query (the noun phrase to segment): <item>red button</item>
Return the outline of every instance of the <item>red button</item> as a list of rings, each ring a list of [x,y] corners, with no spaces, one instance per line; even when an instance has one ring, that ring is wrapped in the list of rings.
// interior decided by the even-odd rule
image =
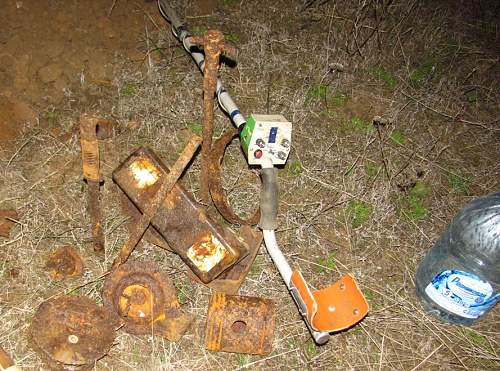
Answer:
[[[260,159],[261,158],[263,154],[262,150],[259,149],[254,152],[254,157],[258,159]]]

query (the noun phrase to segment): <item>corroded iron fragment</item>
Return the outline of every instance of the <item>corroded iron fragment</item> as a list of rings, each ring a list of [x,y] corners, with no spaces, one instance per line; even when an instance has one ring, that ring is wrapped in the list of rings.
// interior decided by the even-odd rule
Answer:
[[[89,212],[92,226],[91,229],[94,251],[103,255],[105,240],[102,224],[102,215],[99,196],[100,184],[100,164],[99,145],[97,135],[97,131],[99,120],[97,117],[87,114],[80,115],[80,139],[82,159],[83,176],[87,180],[89,195]]]
[[[121,193],[120,198],[121,204],[121,208],[124,214],[129,217],[126,227],[130,234],[137,223],[138,220],[142,214],[132,202],[125,194]],[[149,225],[142,238],[152,244],[172,252],[172,249],[161,235],[152,225]]]
[[[218,351],[266,355],[272,351],[272,344],[274,336],[275,321],[274,312],[274,302],[269,299],[245,296],[227,295],[223,293],[215,292],[212,297],[209,305],[206,324],[205,343],[206,349],[214,351]]]
[[[50,253],[47,260],[45,267],[52,279],[56,281],[63,280],[61,279],[76,277],[81,275],[83,271],[83,263],[76,249],[71,246],[63,246]]]
[[[201,142],[201,138],[193,134],[169,173],[162,176],[160,181],[161,172],[145,159],[140,159],[131,163],[128,169],[139,189],[150,188],[155,185],[159,184],[157,190],[152,194],[151,198],[147,203],[143,205],[142,214],[137,221],[136,225],[132,228],[128,239],[122,248],[118,256],[113,263],[113,267],[123,264],[128,258],[150,224],[153,217],[157,214],[160,207],[169,193],[172,189],[191,160]]]
[[[240,230],[239,238],[240,238],[249,246],[249,254],[244,258],[227,270],[225,271],[214,280],[205,285],[216,291],[232,295],[237,294],[242,283],[249,271],[257,255],[263,239],[263,235],[260,231],[254,230],[248,226],[243,226]],[[190,274],[191,278],[199,281],[194,274]]]
[[[10,236],[10,232],[13,226],[16,224],[13,220],[17,220],[18,219],[18,215],[16,211],[12,209],[3,209],[1,210],[0,211],[0,236],[2,237],[9,238]]]
[[[192,321],[192,316],[183,313],[180,308],[175,289],[167,274],[160,270],[157,264],[150,262],[130,261],[113,270],[106,280],[103,291],[104,306],[116,313],[123,319],[125,331],[138,335],[153,334],[161,336],[170,341],[178,341],[189,327]]]
[[[90,298],[75,296],[63,296],[42,303],[38,309],[31,324],[31,339],[35,349],[52,370],[87,370],[93,368],[96,361],[105,356],[111,347],[116,335],[115,330],[119,325],[118,317],[105,308],[98,306]]]
[[[180,185],[176,184],[164,200],[155,216],[151,217],[151,223],[171,247],[191,269],[203,283],[208,283],[248,254],[248,246],[243,242],[237,239],[214,222],[199,205]],[[118,185],[139,209],[143,213],[157,191],[163,179],[170,172],[151,151],[142,148],[133,153],[113,174],[113,178]]]
[[[231,223],[245,225],[252,225],[257,224],[260,218],[260,208],[258,208],[252,216],[247,219],[243,219],[235,213],[228,201],[222,183],[222,170],[221,165],[223,160],[225,149],[238,134],[237,129],[231,129],[225,133],[218,139],[215,142],[212,148],[209,160],[209,167],[208,180],[210,193],[215,206],[224,218]]]

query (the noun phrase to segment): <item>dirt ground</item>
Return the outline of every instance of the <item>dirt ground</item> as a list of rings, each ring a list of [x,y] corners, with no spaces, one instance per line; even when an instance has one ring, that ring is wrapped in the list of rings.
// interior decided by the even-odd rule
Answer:
[[[416,297],[414,279],[416,266],[465,202],[500,189],[499,71],[499,3],[495,1],[357,1],[281,0],[275,1],[191,0],[171,2],[196,35],[210,28],[219,28],[237,49],[234,66],[222,65],[221,77],[243,113],[281,113],[293,123],[292,151],[287,165],[279,170],[280,201],[278,239],[286,256],[314,288],[325,287],[347,273],[354,275],[370,304],[370,313],[359,325],[335,335],[323,346],[315,346],[263,245],[239,293],[275,299],[277,310],[273,353],[266,357],[206,351],[204,344],[204,327],[210,290],[191,281],[180,258],[142,240],[130,259],[157,261],[173,281],[184,311],[195,316],[195,324],[178,343],[157,337],[132,335],[120,330],[109,354],[94,365],[96,370],[340,369],[369,370],[460,369],[500,369],[500,312],[498,306],[471,329],[443,323],[424,313]],[[100,304],[105,275],[128,235],[127,220],[120,207],[120,191],[111,178],[112,171],[137,147],[148,146],[167,164],[173,164],[192,132],[201,132],[202,77],[157,10],[156,1],[128,0],[1,0],[0,49],[0,209],[16,209],[19,217],[8,238],[0,238],[0,344],[24,370],[37,370],[45,367],[29,341],[29,325],[39,305],[49,298],[67,293],[87,296]],[[104,183],[102,190],[106,252],[102,258],[92,252],[86,185],[82,177],[78,117],[85,111],[119,123],[115,137],[100,142]],[[255,170],[249,169],[236,141],[230,146],[224,161],[224,184],[235,209],[244,216],[255,208],[260,185]],[[71,244],[84,259],[84,276],[53,282],[43,266],[51,250]],[[199,155],[180,181],[186,189],[199,198]],[[215,136],[219,136],[232,124],[227,116],[217,108]],[[223,223],[212,207],[209,213]]]

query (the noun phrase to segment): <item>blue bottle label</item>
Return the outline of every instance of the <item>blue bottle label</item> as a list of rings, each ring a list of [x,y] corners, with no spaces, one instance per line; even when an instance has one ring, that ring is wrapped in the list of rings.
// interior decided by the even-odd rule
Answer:
[[[446,270],[436,275],[425,289],[426,294],[438,305],[450,312],[463,317],[475,319],[482,315],[497,302],[500,297],[500,293],[494,294],[491,284],[470,273],[458,270]]]

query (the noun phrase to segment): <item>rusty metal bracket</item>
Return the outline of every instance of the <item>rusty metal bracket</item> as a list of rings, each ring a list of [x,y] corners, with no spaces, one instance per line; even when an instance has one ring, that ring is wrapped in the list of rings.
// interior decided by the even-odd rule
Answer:
[[[117,316],[109,310],[99,306],[89,298],[76,296],[64,296],[41,303],[33,319],[30,330],[31,334],[31,340],[33,347],[42,358],[54,370],[84,370],[93,368],[97,360],[105,356],[113,344],[116,335],[115,330],[120,324]]]
[[[195,135],[193,135],[172,168],[169,173],[164,176],[160,186],[152,198],[150,202],[146,203],[142,211],[143,213],[132,232],[130,234],[128,239],[122,248],[118,256],[113,263],[113,267],[123,264],[128,258],[133,250],[148,227],[152,219],[157,213],[160,206],[164,201],[167,195],[172,189],[186,167],[191,160],[201,142],[201,138]],[[145,173],[143,169],[136,169],[135,173],[138,177],[139,185],[142,180],[148,182],[154,179],[155,173],[151,172],[147,169]],[[155,175],[159,178],[159,173]]]
[[[56,281],[59,281],[65,278],[73,278],[81,275],[83,271],[83,263],[76,249],[71,246],[63,246],[50,253],[45,266],[45,269],[49,271],[51,278]]]
[[[2,237],[9,238],[11,229],[15,224],[14,220],[18,220],[18,214],[16,210],[10,209],[4,209],[0,210],[0,236]]]
[[[155,262],[134,261],[122,265],[113,271],[106,279],[103,290],[104,306],[118,314],[124,322],[124,328],[127,332],[139,335],[154,333],[163,337],[170,341],[178,341],[192,323],[193,317],[181,312],[175,289],[167,274],[160,270],[159,266]]]
[[[223,293],[215,292],[210,300],[207,317],[205,339],[206,350],[265,355],[271,353],[275,325],[274,302],[269,299],[255,297],[227,295]]]
[[[201,153],[202,155],[202,167],[200,183],[201,198],[207,206],[210,201],[210,196],[208,184],[209,166],[209,158],[211,151],[214,120],[214,97],[216,90],[218,70],[219,70],[219,59],[222,52],[234,54],[234,50],[232,47],[225,45],[224,35],[221,31],[215,30],[209,30],[202,36],[193,36],[189,38],[190,42],[204,47],[205,57],[203,75],[204,73],[203,86],[203,141]]]
[[[243,219],[234,212],[227,199],[226,194],[222,185],[222,171],[221,166],[226,147],[230,144],[233,139],[238,136],[238,131],[235,129],[231,129],[222,135],[213,145],[209,161],[209,172],[208,176],[209,188],[212,199],[217,209],[225,219],[231,223],[245,225],[254,225],[258,223],[260,218],[260,208],[258,207],[253,216],[247,219]]]
[[[82,160],[83,174],[88,183],[89,199],[89,210],[92,226],[91,228],[94,251],[101,254],[104,253],[105,238],[102,226],[102,216],[99,199],[100,177],[100,160],[98,139],[96,134],[99,121],[97,117],[85,113],[80,116],[80,137]]]
[[[208,283],[248,254],[248,246],[242,241],[233,237],[211,219],[200,206],[180,185],[176,184],[160,206],[157,215],[151,218],[151,223],[167,242],[170,246],[192,270],[202,282]],[[118,185],[139,209],[144,212],[145,207],[156,193],[162,179],[169,174],[169,170],[151,151],[144,149],[139,149],[131,155],[128,159],[113,172],[113,178]]]

